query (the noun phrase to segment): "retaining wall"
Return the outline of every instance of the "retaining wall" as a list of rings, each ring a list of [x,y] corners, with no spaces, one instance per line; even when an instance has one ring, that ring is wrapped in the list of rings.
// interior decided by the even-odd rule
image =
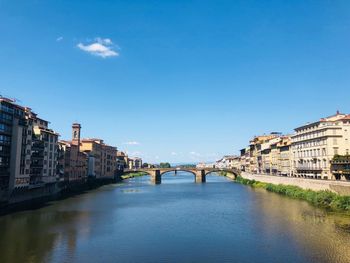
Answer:
[[[244,172],[241,172],[241,176],[246,179],[254,180],[267,183],[287,185],[291,185],[300,187],[304,189],[308,189],[316,191],[327,190],[335,192],[341,195],[350,195],[350,182],[346,182],[329,180],[308,179],[292,177],[274,176],[258,174],[252,174]]]

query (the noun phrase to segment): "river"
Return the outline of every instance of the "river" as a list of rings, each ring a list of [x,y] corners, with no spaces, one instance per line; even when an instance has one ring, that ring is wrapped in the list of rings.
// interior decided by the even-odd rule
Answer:
[[[207,177],[207,183],[195,184],[192,174],[179,172],[176,176],[170,173],[163,176],[161,185],[151,185],[148,176],[126,180],[123,184],[108,185],[81,195],[50,203],[45,207],[11,214],[0,217],[0,263],[31,262],[136,262],[148,263],[162,262],[304,262],[350,262],[350,218],[337,214],[329,214],[302,201],[294,200],[260,189],[255,189],[235,183],[224,177],[213,175]]]

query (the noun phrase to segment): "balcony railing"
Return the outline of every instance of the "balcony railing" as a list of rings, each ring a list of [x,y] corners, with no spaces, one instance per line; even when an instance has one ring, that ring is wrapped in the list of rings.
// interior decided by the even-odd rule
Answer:
[[[311,167],[303,166],[299,166],[295,168],[299,171],[322,171],[323,168],[319,167]]]

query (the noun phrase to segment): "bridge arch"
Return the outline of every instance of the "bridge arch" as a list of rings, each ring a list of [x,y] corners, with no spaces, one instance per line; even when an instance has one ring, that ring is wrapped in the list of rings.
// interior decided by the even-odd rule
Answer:
[[[238,174],[235,170],[231,169],[221,169],[217,168],[219,169],[212,168],[214,169],[206,170],[205,171],[205,176],[206,176],[212,173],[218,173],[222,172],[227,173],[233,175],[234,178],[236,179],[238,175]]]
[[[175,169],[164,170],[166,171],[161,171],[160,175],[162,176],[163,175],[167,173],[173,172],[177,173],[175,172],[185,172],[190,173],[195,176],[196,176],[196,172],[194,170],[183,168],[184,169],[173,168]]]
[[[136,170],[124,170],[123,173],[124,174],[140,173],[144,173],[146,175],[151,176],[153,171],[144,169],[136,169],[138,170],[134,169]]]
[[[187,172],[193,174],[195,178],[195,182],[197,182],[201,183],[206,181],[206,176],[211,173],[216,172],[224,172],[228,173],[232,175],[232,179],[237,179],[235,178],[239,175],[239,171],[235,169],[231,169],[209,168],[148,168],[150,169],[145,168],[143,169],[130,169],[132,170],[127,169],[123,171],[124,174],[141,172],[146,174],[150,176],[151,178],[151,182],[157,184],[161,183],[161,178],[165,173],[172,172]]]

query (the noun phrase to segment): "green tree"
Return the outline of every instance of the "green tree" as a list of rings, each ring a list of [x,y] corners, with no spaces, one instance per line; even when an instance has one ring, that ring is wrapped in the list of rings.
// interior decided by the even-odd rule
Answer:
[[[166,162],[167,163],[160,163],[159,167],[162,168],[171,168],[171,167],[170,163]]]

